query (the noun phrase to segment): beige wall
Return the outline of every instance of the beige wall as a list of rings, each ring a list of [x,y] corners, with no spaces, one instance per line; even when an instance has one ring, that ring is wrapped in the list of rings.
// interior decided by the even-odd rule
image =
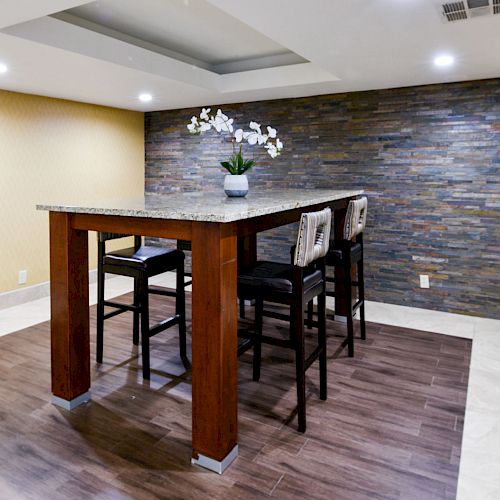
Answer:
[[[0,293],[47,281],[49,277],[48,213],[35,211],[35,204],[62,201],[96,200],[112,197],[143,196],[144,191],[144,115],[140,113],[61,100],[4,91],[0,92]],[[95,234],[90,234],[90,267],[95,267]],[[26,285],[18,285],[19,270],[28,270],[28,281]]]

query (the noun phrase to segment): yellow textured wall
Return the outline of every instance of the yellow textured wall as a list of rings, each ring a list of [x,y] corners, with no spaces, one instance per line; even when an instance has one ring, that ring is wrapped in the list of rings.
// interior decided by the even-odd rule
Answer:
[[[113,197],[143,196],[144,190],[144,114],[140,113],[0,90],[0,293],[18,288],[18,274],[20,270],[28,270],[28,286],[49,280],[49,267],[48,213],[36,211],[35,204],[70,200],[75,202]],[[89,235],[90,268],[95,267],[95,233]]]

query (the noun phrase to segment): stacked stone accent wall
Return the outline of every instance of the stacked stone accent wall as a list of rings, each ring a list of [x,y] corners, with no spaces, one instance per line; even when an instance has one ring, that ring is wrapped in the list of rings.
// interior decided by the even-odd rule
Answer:
[[[248,150],[257,163],[249,174],[250,189],[281,188],[363,188],[369,200],[365,261],[368,300],[495,318],[500,318],[500,222],[499,218],[500,114],[500,79],[479,81],[227,105],[220,106],[240,127],[253,120],[276,127],[285,145],[284,154],[272,161],[264,150],[254,147]],[[199,108],[146,113],[146,193],[162,193],[174,190],[222,190],[224,172],[217,164],[231,154],[232,144],[212,131],[199,136],[190,136],[185,126]],[[295,227],[289,226],[259,235],[259,257],[287,261],[289,245],[295,237]],[[431,289],[419,289],[419,274],[430,275]]]

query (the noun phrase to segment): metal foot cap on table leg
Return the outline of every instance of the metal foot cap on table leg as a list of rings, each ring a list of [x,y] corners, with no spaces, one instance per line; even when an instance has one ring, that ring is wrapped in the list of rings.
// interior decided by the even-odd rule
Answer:
[[[205,456],[201,454],[199,454],[197,459],[193,458],[191,460],[192,465],[198,465],[202,467],[217,473],[222,474],[238,455],[238,445],[235,445],[229,454],[221,461],[216,460]]]
[[[52,395],[52,404],[53,404],[66,410],[70,411],[83,404],[87,403],[91,398],[91,394],[90,390],[86,392],[69,401],[54,395]]]

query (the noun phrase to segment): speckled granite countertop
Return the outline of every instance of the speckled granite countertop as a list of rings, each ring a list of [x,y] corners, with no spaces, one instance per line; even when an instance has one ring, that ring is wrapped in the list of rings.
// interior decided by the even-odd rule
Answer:
[[[332,201],[361,194],[362,190],[301,189],[275,190],[271,189],[263,191],[252,191],[244,198],[227,198],[223,192],[178,192],[160,195],[150,195],[140,198],[119,199],[73,205],[69,204],[43,204],[37,205],[37,210],[77,213],[123,216],[212,222],[230,222],[283,211],[295,208],[307,207],[315,204]]]

